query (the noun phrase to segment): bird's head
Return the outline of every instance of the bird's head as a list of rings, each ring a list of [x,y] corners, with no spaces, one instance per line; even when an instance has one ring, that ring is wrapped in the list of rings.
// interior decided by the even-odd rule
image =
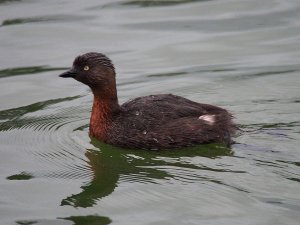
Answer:
[[[60,77],[67,78],[73,78],[89,86],[92,90],[97,89],[105,89],[106,87],[115,86],[115,71],[114,66],[109,58],[103,54],[94,52],[90,52],[76,57],[71,68],[67,71],[59,75]]]

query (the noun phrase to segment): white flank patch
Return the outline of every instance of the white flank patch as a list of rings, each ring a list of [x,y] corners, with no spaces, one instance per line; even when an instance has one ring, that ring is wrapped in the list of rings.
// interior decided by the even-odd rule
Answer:
[[[203,115],[201,116],[197,119],[203,120],[209,124],[212,125],[215,123],[215,115]]]

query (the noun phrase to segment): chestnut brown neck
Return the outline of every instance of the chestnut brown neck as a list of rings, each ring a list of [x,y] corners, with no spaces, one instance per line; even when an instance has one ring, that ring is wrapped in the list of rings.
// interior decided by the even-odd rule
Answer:
[[[107,132],[109,128],[112,124],[114,117],[120,111],[120,107],[118,103],[117,93],[115,85],[113,87],[105,88],[92,88],[93,93],[94,97],[91,116],[90,121],[89,131],[91,136],[95,137],[100,140],[105,141],[107,137]]]

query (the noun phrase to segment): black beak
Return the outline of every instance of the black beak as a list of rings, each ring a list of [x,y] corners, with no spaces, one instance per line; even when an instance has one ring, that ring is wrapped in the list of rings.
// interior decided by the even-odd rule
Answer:
[[[72,69],[69,70],[59,75],[59,77],[66,78],[70,78],[68,77],[75,78],[76,74],[77,75],[76,71],[75,71]]]

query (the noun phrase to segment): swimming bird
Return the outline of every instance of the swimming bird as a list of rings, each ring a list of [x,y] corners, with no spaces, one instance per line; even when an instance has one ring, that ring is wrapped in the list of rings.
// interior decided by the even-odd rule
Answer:
[[[76,57],[71,68],[67,71],[61,74],[60,77],[66,78],[70,77],[89,86],[94,96],[89,127],[89,132],[90,136],[109,144],[125,148],[154,150],[171,149],[210,143],[221,143],[229,146],[232,142],[232,135],[235,133],[236,127],[232,120],[232,115],[226,110],[217,106],[195,102],[182,97],[171,94],[162,94],[139,97],[120,105],[118,101],[116,82],[116,74],[114,66],[111,60],[105,54],[94,52],[90,52]]]

